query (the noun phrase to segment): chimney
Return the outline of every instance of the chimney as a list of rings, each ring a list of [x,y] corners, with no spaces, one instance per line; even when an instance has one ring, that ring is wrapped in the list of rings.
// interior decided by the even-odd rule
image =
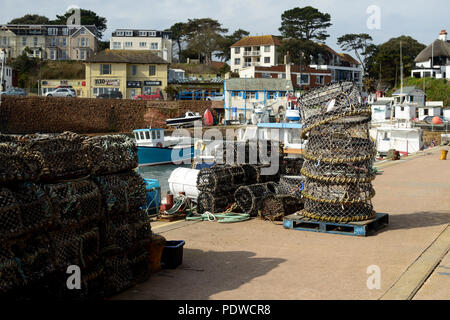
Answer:
[[[285,66],[286,80],[291,81],[291,67],[290,62],[289,51],[286,52],[288,53],[284,56],[284,60]]]
[[[437,39],[444,41],[444,42],[447,41],[447,32],[446,30],[442,30],[440,33],[439,38]]]

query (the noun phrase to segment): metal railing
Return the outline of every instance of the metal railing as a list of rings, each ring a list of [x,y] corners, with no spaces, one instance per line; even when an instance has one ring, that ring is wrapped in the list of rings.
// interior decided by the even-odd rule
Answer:
[[[259,56],[261,55],[260,52],[261,51],[244,51],[243,54],[243,56]]]

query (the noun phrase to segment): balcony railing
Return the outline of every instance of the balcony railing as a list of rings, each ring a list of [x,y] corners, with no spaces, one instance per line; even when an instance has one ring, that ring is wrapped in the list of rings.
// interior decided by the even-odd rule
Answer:
[[[260,51],[244,51],[243,54],[243,56],[260,56]]]
[[[244,65],[244,67],[258,66],[261,64],[258,62],[245,62]]]

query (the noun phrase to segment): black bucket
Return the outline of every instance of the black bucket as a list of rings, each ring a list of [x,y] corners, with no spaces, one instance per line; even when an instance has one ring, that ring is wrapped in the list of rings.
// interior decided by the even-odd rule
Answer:
[[[185,240],[173,240],[171,241],[166,241],[164,249],[162,254],[161,263],[162,268],[169,269],[174,269],[178,267],[178,266],[182,264],[183,252],[183,248],[185,244]]]

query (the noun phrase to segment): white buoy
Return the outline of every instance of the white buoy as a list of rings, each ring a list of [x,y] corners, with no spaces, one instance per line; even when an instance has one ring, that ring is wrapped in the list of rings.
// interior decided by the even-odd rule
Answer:
[[[176,168],[171,174],[168,180],[170,190],[173,195],[177,196],[180,192],[184,192],[186,196],[190,198],[197,199],[199,192],[197,188],[197,177],[200,170],[185,168]]]

